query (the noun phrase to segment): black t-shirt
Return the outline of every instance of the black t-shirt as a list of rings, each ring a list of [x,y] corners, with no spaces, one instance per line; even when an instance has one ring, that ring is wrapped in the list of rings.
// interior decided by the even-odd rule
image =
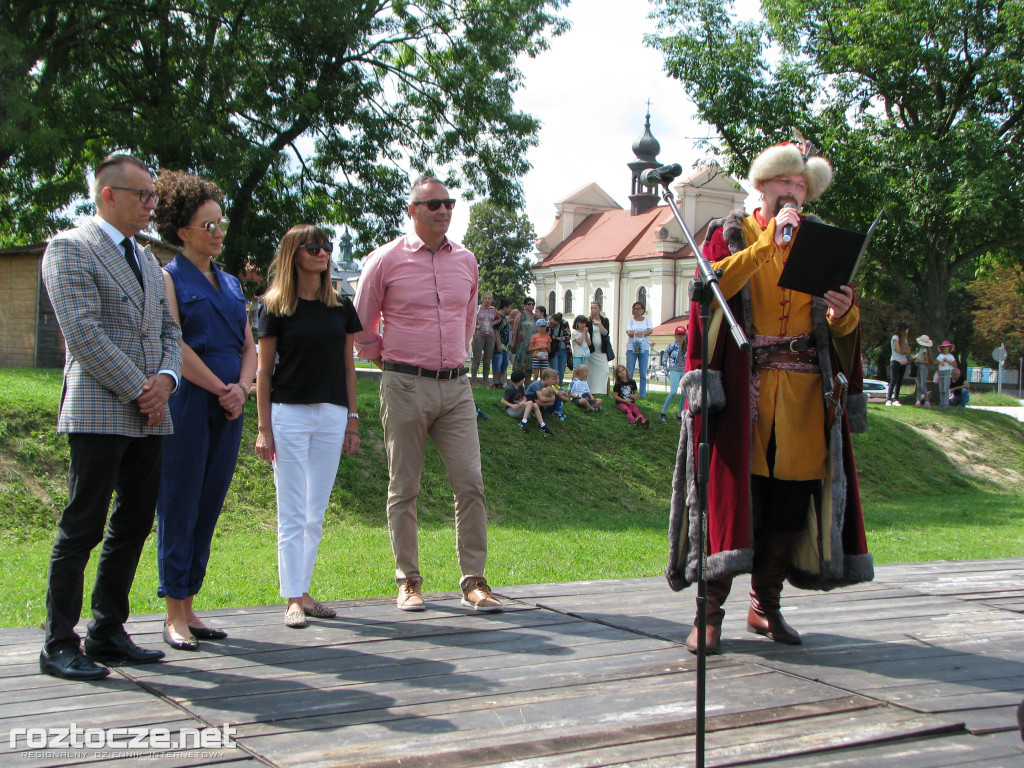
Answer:
[[[268,311],[260,313],[258,337],[276,337],[278,359],[271,385],[271,402],[287,404],[303,404],[326,403],[348,407],[346,380],[346,365],[353,365],[354,361],[345,354],[347,334],[359,332],[362,328],[357,314],[350,300],[341,296],[339,307],[329,307],[319,300],[298,299],[295,312],[291,317],[278,316]]]
[[[510,403],[517,403],[524,398],[524,393],[520,385],[511,385],[505,390],[504,399]]]
[[[637,392],[637,383],[631,378],[626,381],[622,381],[616,378],[613,388],[614,392],[624,399],[629,399],[629,397]]]

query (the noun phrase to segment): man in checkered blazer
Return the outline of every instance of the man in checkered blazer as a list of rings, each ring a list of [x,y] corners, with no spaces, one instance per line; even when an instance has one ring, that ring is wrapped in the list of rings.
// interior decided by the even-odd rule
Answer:
[[[173,432],[167,401],[176,388],[182,365],[181,332],[168,307],[161,269],[154,256],[138,247],[133,236],[146,228],[156,203],[151,173],[144,163],[128,155],[111,155],[96,168],[94,194],[98,215],[76,228],[55,236],[43,257],[43,278],[68,349],[57,432],[68,434],[70,450],[69,494],[51,555],[46,596],[46,636],[39,663],[42,673],[69,679],[90,680],[105,677],[110,671],[94,662],[120,664],[158,661],[164,653],[137,647],[122,626],[129,616],[129,593],[144,543],[152,528],[161,473],[163,435]],[[82,611],[84,572],[92,549],[103,541],[92,596],[92,615],[83,651],[75,628]],[[117,496],[107,525],[107,515],[115,490]]]

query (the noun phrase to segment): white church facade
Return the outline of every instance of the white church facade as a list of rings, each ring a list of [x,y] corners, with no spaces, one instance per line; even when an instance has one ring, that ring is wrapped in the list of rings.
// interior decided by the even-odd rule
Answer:
[[[644,134],[632,145],[636,159],[628,165],[633,173],[631,208],[627,211],[595,183],[585,185],[555,204],[556,216],[551,230],[536,242],[541,259],[534,267],[537,302],[546,306],[550,315],[557,311],[569,318],[589,314],[590,301],[597,301],[610,320],[616,354],[625,361],[625,324],[634,302],[642,301],[656,330],[651,342],[657,354],[672,340],[674,327],[688,321],[689,307],[688,289],[697,265],[684,234],[667,205],[659,205],[658,189],[644,186],[639,179],[643,169],[659,167],[656,157],[661,148],[650,133],[649,114]],[[670,186],[683,218],[698,245],[702,244],[708,223],[744,205],[748,193],[716,164],[699,169]]]

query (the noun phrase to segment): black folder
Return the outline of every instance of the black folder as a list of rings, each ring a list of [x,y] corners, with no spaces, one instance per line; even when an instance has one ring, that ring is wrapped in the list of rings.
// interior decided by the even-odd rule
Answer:
[[[856,274],[867,251],[871,240],[884,212],[884,207],[865,234],[810,220],[802,221],[795,237],[778,285],[782,287],[821,297],[829,290],[838,290],[840,286],[850,284]]]

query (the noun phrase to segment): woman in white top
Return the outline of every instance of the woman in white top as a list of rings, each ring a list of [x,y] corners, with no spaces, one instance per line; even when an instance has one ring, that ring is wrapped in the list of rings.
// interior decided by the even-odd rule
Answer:
[[[632,316],[627,322],[627,368],[630,378],[633,378],[634,367],[639,361],[639,397],[646,397],[647,378],[650,350],[649,336],[653,333],[653,326],[649,318],[645,318],[645,306],[637,300],[632,306]]]
[[[902,404],[899,402],[900,389],[908,361],[907,355],[909,348],[908,331],[909,327],[907,323],[900,321],[897,326],[897,333],[892,336],[890,342],[891,349],[890,364],[890,377],[886,405],[898,406]]]
[[[590,314],[588,318],[588,331],[590,335],[590,354],[588,363],[590,374],[589,380],[591,392],[596,395],[607,395],[609,390],[609,365],[608,352],[612,349],[610,341],[610,326],[608,318],[602,315],[601,305],[592,301]]]
[[[936,382],[938,386],[938,407],[943,408],[949,408],[950,383],[954,372],[957,368],[957,362],[952,353],[954,346],[952,342],[945,340],[938,345],[940,353],[936,358],[937,367],[936,376]]]

